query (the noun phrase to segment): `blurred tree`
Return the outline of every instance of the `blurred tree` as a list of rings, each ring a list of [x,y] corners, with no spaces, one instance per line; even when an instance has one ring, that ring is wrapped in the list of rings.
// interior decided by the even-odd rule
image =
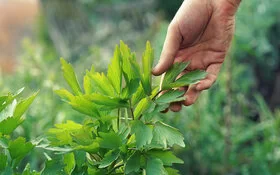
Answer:
[[[45,16],[47,22],[48,30],[50,36],[58,52],[64,57],[69,58],[73,60],[77,59],[83,52],[87,51],[93,40],[88,36],[91,36],[92,30],[89,19],[85,12],[84,12],[83,8],[79,2],[74,0],[41,0],[42,9]]]

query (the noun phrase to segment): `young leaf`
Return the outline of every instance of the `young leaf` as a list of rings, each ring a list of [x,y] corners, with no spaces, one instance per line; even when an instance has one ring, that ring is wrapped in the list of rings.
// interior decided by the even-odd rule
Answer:
[[[153,130],[151,126],[145,125],[142,121],[138,120],[136,120],[132,122],[132,130],[131,128],[132,134],[135,134],[136,141],[136,145],[137,149],[139,149],[146,145],[150,144],[152,140],[153,136]]]
[[[162,88],[164,89],[168,89],[180,87],[187,86],[189,85],[198,83],[200,80],[205,78],[207,74],[205,71],[197,70],[190,72],[185,74],[174,82],[172,83],[167,84]]]
[[[140,168],[140,164],[141,154],[139,152],[135,152],[127,161],[127,163],[125,165],[125,173],[128,174],[132,172],[138,172]]]
[[[60,90],[56,90],[55,93],[61,97],[63,99],[67,99],[65,100],[71,101],[74,97],[74,95],[70,93],[70,92],[65,89],[58,89]]]
[[[123,56],[122,63],[122,68],[124,75],[125,78],[127,83],[131,81],[131,80],[138,79],[140,80],[140,70],[139,66],[136,61],[135,54],[133,54],[128,57]]]
[[[75,95],[79,95],[83,93],[82,92],[79,84],[75,73],[73,68],[71,64],[66,62],[67,61],[62,58],[60,60],[62,65],[63,75],[68,84],[73,91]]]
[[[173,88],[181,87],[184,86],[188,86],[188,85],[197,83],[200,80],[204,78],[207,74],[206,72],[198,70],[187,73],[183,75],[183,76],[176,80],[176,79],[182,71],[186,69],[190,62],[185,62],[187,63],[175,63],[166,73],[164,77],[164,79],[162,83],[162,90],[167,90]]]
[[[63,156],[64,157],[64,161],[63,159],[65,165],[64,168],[65,172],[68,174],[72,174],[73,171],[75,167],[76,162],[75,164],[75,158],[73,153],[68,153]]]
[[[182,135],[177,129],[170,126],[161,122],[157,122],[154,127],[153,134],[152,144],[164,146],[162,147],[167,148],[167,146],[168,146],[172,147],[175,143],[176,144],[182,147],[185,147],[184,140],[183,142],[184,138]]]
[[[115,97],[111,97],[95,93],[94,94],[86,95],[85,98],[94,103],[100,105],[104,106],[106,108],[112,109],[124,107],[129,107],[129,105],[127,101],[120,99],[122,98]]]
[[[173,64],[171,68],[168,70],[164,76],[164,78],[162,84],[162,89],[169,89],[171,88],[167,88],[168,85],[176,80],[176,79],[183,70],[185,70],[190,63],[191,62],[181,62],[183,63],[176,62],[178,63]]]
[[[147,175],[167,175],[167,173],[164,168],[163,164],[161,160],[156,158],[148,158],[146,167],[146,171]]]
[[[136,91],[133,95],[131,99],[131,102],[132,106],[133,106],[140,102],[141,99],[145,98],[146,95],[145,94],[142,84],[140,84]]]
[[[152,150],[147,153],[147,154],[155,158],[156,158],[160,159],[163,163],[163,165],[170,166],[172,166],[173,163],[177,163],[180,164],[184,163],[181,159],[177,158],[173,153],[169,151],[156,150]]]
[[[87,72],[87,76],[91,77],[90,78],[91,87],[93,87],[93,92],[98,93],[105,95],[112,96],[116,96],[116,92],[113,86],[110,81],[105,75],[104,73],[100,73],[96,72],[92,73],[93,72]]]
[[[38,93],[38,92],[34,93],[33,95],[26,99],[21,101],[17,104],[14,112],[13,117],[17,119],[21,117],[23,114],[28,108],[34,100]]]
[[[149,98],[151,97],[147,97],[145,98],[144,98],[139,102],[134,111],[134,115],[135,119],[137,119],[141,116],[140,115],[146,114],[144,113],[147,112],[152,105],[153,107],[153,101]]]
[[[97,168],[105,168],[109,166],[116,160],[117,160],[120,154],[120,152],[115,150],[115,151],[112,150],[106,153],[104,158],[103,159],[100,163],[99,167]]]
[[[15,93],[16,94],[10,94],[9,92],[9,94],[5,96],[1,96],[0,99],[0,112],[6,108],[10,103],[12,103],[15,98],[23,92],[24,88],[22,88]]]
[[[16,140],[12,141],[9,142],[9,146],[8,149],[12,159],[16,161],[17,163],[29,153],[34,147],[34,145],[30,142],[26,142],[25,138],[21,137],[18,137]]]
[[[90,116],[96,118],[100,118],[100,114],[98,110],[98,106],[95,104],[91,102],[83,97],[79,96],[74,96],[76,97],[73,97],[69,103],[73,108],[74,109],[82,113]]]
[[[93,142],[92,144],[84,146],[85,145],[79,145],[74,148],[76,150],[83,150],[89,153],[97,153],[99,151],[99,147],[100,148],[98,143],[97,142]]]
[[[143,54],[142,62],[143,66],[143,70],[142,79],[141,81],[146,94],[149,96],[150,95],[151,95],[152,88],[152,84],[151,79],[152,81],[151,72],[152,68],[154,59],[154,52],[149,41],[148,43],[147,41],[146,45],[146,49],[144,53]]]
[[[52,142],[50,143],[55,146],[69,145],[72,144],[72,138],[71,133],[78,130],[82,129],[82,125],[81,125],[69,120],[65,123],[59,124],[55,124],[55,127],[57,128],[52,128],[48,130],[48,140]]]
[[[101,138],[99,141],[100,147],[103,148],[111,149],[115,149],[120,147],[122,143],[121,137],[116,133],[110,132],[112,133],[107,133],[99,132],[99,134]]]
[[[112,84],[118,95],[119,93],[119,96],[121,92],[122,80],[122,74],[121,59],[120,50],[118,46],[116,46],[114,54],[114,56],[111,63],[108,68],[107,76],[110,81]]]
[[[183,96],[185,92],[184,91],[176,90],[168,90],[170,91],[166,92],[162,95],[158,97],[155,101],[155,103],[160,104],[165,104],[169,103],[182,101],[185,100],[185,97],[181,97]]]
[[[169,175],[180,175],[179,171],[175,169],[171,168],[169,168],[169,167],[165,169],[168,174]]]
[[[0,122],[0,133],[5,134],[3,135],[7,135],[13,132],[24,120],[20,118],[9,117]]]

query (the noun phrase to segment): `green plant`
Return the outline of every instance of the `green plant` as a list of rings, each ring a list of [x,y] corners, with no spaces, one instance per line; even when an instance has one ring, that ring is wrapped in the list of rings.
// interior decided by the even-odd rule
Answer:
[[[45,149],[51,149],[64,153],[63,156],[57,159],[51,159],[47,162],[47,166],[52,173],[81,174],[139,174],[139,173],[151,175],[172,174],[178,174],[178,171],[170,167],[174,163],[184,163],[172,153],[172,149],[176,145],[181,147],[185,146],[182,135],[179,130],[163,122],[159,115],[161,111],[168,107],[170,103],[183,100],[183,92],[176,89],[176,88],[196,83],[201,79],[205,77],[206,73],[202,71],[197,71],[191,72],[177,79],[180,72],[186,68],[189,63],[176,64],[166,73],[161,87],[158,85],[152,87],[152,80],[151,71],[153,63],[153,50],[148,41],[142,60],[142,70],[136,60],[136,55],[130,51],[127,45],[122,42],[116,47],[112,61],[108,68],[107,74],[95,72],[94,67],[87,71],[83,83],[83,91],[80,86],[75,74],[72,66],[63,59],[61,59],[63,74],[72,92],[70,92],[65,89],[55,91],[76,110],[88,116],[82,125],[71,121],[62,124],[58,124],[53,128],[48,131],[48,138],[50,145]],[[58,165],[64,165],[63,171]],[[160,95],[164,90],[164,94]]]
[[[19,172],[19,167],[18,167],[20,163],[24,158],[33,149],[35,145],[27,140],[23,137],[18,137],[12,140],[12,133],[17,127],[23,123],[24,119],[22,116],[31,104],[36,97],[37,93],[34,94],[28,98],[18,101],[15,99],[23,92],[23,88],[14,94],[10,94],[0,97],[0,175],[6,175],[15,174]],[[27,164],[23,173],[26,174],[38,174],[35,172],[30,172],[30,166],[31,165]]]

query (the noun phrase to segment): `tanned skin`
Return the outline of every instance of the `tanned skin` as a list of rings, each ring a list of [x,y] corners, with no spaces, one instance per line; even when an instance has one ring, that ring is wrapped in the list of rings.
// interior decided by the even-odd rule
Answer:
[[[181,87],[180,89],[185,91],[186,100],[181,102],[174,103],[170,105],[170,109],[175,112],[180,111],[183,105],[188,106],[194,104],[201,92],[202,91],[208,89],[213,85],[215,81],[229,49],[234,32],[235,24],[235,15],[241,0],[185,0],[182,4],[171,23],[170,23],[159,62],[153,70],[153,75],[161,75],[165,72],[176,62],[184,62],[191,61],[191,62],[187,69],[182,72],[182,75],[190,71],[198,69],[201,70],[205,70],[208,74],[206,78],[198,83],[189,87]]]

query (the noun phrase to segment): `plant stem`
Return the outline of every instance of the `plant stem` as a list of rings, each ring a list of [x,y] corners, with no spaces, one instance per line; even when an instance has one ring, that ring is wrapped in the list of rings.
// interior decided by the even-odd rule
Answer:
[[[135,119],[133,110],[131,100],[129,100],[129,104],[130,108],[129,106],[131,113],[132,119],[134,120]]]
[[[152,101],[155,100],[158,95],[162,92],[163,92],[163,90],[159,90],[161,91],[158,91],[156,95],[152,98]]]
[[[120,108],[118,108],[118,112],[117,125],[118,130],[119,132],[120,122]]]

